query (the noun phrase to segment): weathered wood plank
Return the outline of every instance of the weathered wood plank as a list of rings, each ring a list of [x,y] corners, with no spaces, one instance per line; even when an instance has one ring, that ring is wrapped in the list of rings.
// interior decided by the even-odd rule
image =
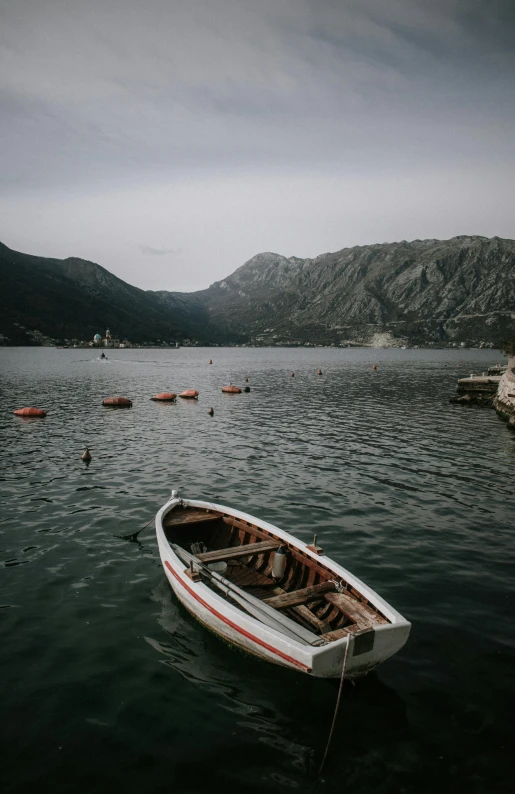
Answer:
[[[265,599],[265,602],[278,609],[291,607],[303,604],[307,601],[317,598],[321,594],[336,590],[334,582],[324,582],[317,585],[309,586],[305,588],[290,592],[283,593],[285,595],[280,595]]]
[[[266,551],[270,551],[278,548],[280,544],[278,541],[268,540],[268,541],[252,543],[228,548],[211,551],[196,555],[199,560],[206,563],[227,560],[259,553]]]
[[[320,620],[317,616],[313,614],[307,606],[301,605],[290,608],[289,610],[314,628],[321,634],[330,630],[331,626],[327,621]]]
[[[357,632],[359,630],[357,626],[353,624],[346,628],[342,628],[327,632],[321,635],[322,638],[330,642],[340,639],[348,635],[348,634]]]
[[[198,509],[187,510],[183,510],[179,508],[179,510],[174,510],[166,516],[163,524],[164,528],[168,528],[187,524],[218,520],[221,516],[217,513],[205,512],[207,511]]]
[[[361,629],[370,628],[376,625],[387,623],[387,621],[363,603],[344,593],[328,593],[323,597],[339,609],[355,623]]]
[[[320,620],[306,605],[300,605],[288,608],[290,615],[295,618],[296,617],[307,623],[319,632],[322,633],[328,631],[330,628],[330,624],[323,620]],[[275,595],[284,595],[286,591],[279,586],[277,586],[270,590]]]

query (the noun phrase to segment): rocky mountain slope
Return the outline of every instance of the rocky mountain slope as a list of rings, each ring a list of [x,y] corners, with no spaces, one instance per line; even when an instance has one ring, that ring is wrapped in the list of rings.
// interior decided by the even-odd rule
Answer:
[[[97,264],[76,258],[62,260],[37,257],[13,251],[0,243],[0,333],[13,344],[32,344],[35,340],[32,331],[59,340],[69,339],[88,340],[97,332],[103,333],[108,325],[120,337],[136,342],[174,341],[193,334],[201,338],[208,319],[206,309],[197,301],[183,300],[180,295],[167,299],[167,308],[163,311],[163,301],[158,295],[131,286]]]
[[[70,338],[87,339],[108,325],[118,335],[136,342],[193,338],[201,343],[310,344],[371,344],[488,343],[496,345],[515,335],[515,240],[459,236],[446,241],[426,240],[354,247],[308,259],[269,253],[258,254],[227,278],[202,291],[189,294],[143,291],[127,284],[97,264],[78,259],[46,259],[15,252],[0,244],[0,332],[14,343],[27,343],[24,328],[59,339]]]
[[[276,340],[296,342],[370,342],[381,336],[391,343],[421,343],[451,341],[477,343],[484,341],[496,344],[513,334],[515,315],[515,241],[495,238],[459,236],[446,241],[426,240],[354,247],[308,259],[266,253],[255,256],[226,279],[197,294],[208,308],[212,322],[262,342]]]

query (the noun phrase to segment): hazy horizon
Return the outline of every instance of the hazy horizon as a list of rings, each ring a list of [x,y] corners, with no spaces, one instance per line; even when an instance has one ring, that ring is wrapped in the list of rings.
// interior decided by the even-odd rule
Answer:
[[[515,120],[515,7],[506,0],[391,0],[264,0],[259,5],[243,0],[150,0],[144,7],[132,0],[75,4],[61,0],[22,0],[0,6],[0,105],[3,123],[0,238],[8,247],[35,255],[62,258],[72,256],[94,261],[126,281],[144,289],[195,291],[227,276],[255,254],[266,251],[306,258],[352,246],[418,239],[447,239],[458,235],[515,238],[513,129]]]

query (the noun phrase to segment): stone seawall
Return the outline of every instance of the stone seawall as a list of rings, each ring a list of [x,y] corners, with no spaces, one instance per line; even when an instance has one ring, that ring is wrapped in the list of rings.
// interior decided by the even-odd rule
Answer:
[[[515,426],[515,356],[510,358],[507,370],[500,380],[496,396],[494,400],[494,405],[497,411],[506,419]]]

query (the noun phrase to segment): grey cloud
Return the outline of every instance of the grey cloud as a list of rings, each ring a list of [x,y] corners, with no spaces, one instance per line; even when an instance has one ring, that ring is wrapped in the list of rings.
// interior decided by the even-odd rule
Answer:
[[[139,240],[156,240],[180,216],[171,239],[189,253],[179,258],[189,268],[193,242],[208,223],[210,213],[217,216],[216,243],[205,242],[205,261],[220,251],[247,251],[244,239],[261,240],[255,230],[263,227],[263,249],[279,248],[280,235],[272,246],[264,230],[272,190],[284,191],[284,205],[278,204],[273,220],[278,229],[290,215],[292,201],[298,204],[306,230],[329,210],[325,202],[339,201],[347,214],[350,190],[363,202],[363,243],[375,240],[378,218],[369,217],[366,186],[377,196],[396,180],[408,186],[415,207],[427,191],[439,201],[429,175],[455,174],[458,180],[476,176],[477,197],[485,174],[513,174],[515,165],[512,141],[515,121],[515,5],[507,0],[188,0],[89,0],[83,3],[64,0],[17,0],[0,7],[0,111],[2,123],[0,199],[13,210],[5,235],[25,227],[30,234],[44,236],[50,195],[58,196],[55,206],[75,207],[73,216],[66,216],[88,248],[92,236],[84,207],[101,206],[127,241],[127,250],[146,264],[145,275],[162,264],[177,273],[165,256],[179,251],[140,244]],[[249,186],[244,221],[239,201],[223,185]],[[485,203],[506,195],[506,185],[494,181],[484,193]],[[405,216],[403,238],[424,234],[411,216]],[[393,220],[387,228],[397,228],[396,207],[385,201],[380,210]],[[466,189],[451,194],[471,218]],[[312,179],[317,183],[318,210],[311,206],[307,192]],[[151,198],[140,214],[136,194],[161,197]],[[227,211],[227,230],[224,226],[219,200]],[[227,249],[224,235],[240,241]],[[332,185],[325,200],[323,185]],[[30,222],[22,217],[30,206]],[[191,204],[180,203],[186,193]],[[287,187],[296,184],[294,197]]]
[[[159,172],[176,173],[183,168],[244,167],[247,163],[268,166],[367,162],[373,167],[381,162],[433,156],[434,145],[451,159],[480,154],[472,130],[479,110],[494,123],[497,148],[508,148],[508,128],[514,119],[514,56],[504,30],[514,17],[508,3],[487,4],[436,0],[338,0],[264,0],[259,4],[230,0],[219,3],[151,0],[143,6],[134,0],[73,4],[52,0],[44,3],[22,0],[3,12],[2,43],[4,98],[2,106],[7,125],[4,187],[15,184],[38,185],[82,182]],[[23,107],[27,123],[9,105]]]

